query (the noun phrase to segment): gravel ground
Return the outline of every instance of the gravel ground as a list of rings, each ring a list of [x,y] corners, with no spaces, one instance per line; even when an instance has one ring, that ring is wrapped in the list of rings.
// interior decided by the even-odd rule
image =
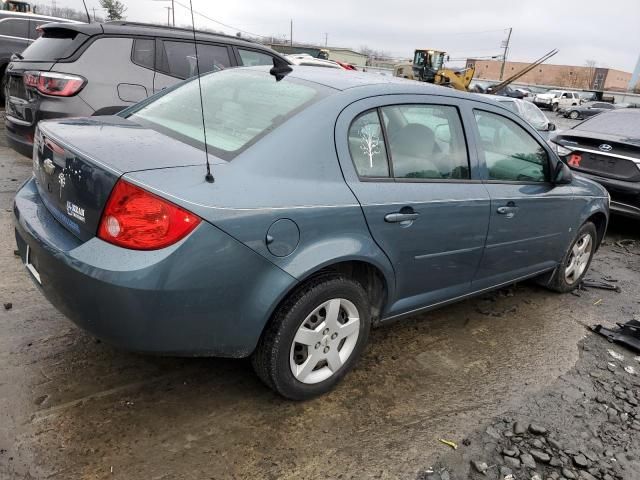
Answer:
[[[536,468],[512,469],[516,478],[552,477],[551,456],[575,473],[597,468],[591,475],[638,480],[637,408],[628,400],[637,395],[637,378],[620,370],[633,362],[630,354],[614,346],[626,359],[618,362],[607,351],[611,346],[585,329],[591,324],[625,321],[639,314],[640,226],[623,219],[614,219],[605,243],[593,261],[591,279],[615,278],[622,293],[591,289],[576,295],[557,295],[530,284],[523,284],[375,330],[368,350],[356,368],[333,393],[306,403],[286,402],[262,386],[246,361],[162,358],[129,354],[99,342],[74,326],[46,302],[30,280],[14,251],[11,203],[16,188],[30,175],[31,161],[8,150],[0,134],[0,301],[12,306],[7,310],[0,308],[0,479],[135,479],[318,478],[427,478],[429,467],[438,467],[439,478],[497,478],[500,466],[538,450]],[[548,433],[510,435],[515,422],[540,424]],[[471,462],[487,463],[486,475],[477,474]],[[454,440],[460,447],[455,452],[438,439]],[[624,248],[615,244],[620,239],[636,240]],[[576,466],[575,457],[585,456],[586,466]]]

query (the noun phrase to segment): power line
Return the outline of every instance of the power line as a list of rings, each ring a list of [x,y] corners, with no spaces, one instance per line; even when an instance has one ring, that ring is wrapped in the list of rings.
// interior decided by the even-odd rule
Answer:
[[[212,22],[233,30],[250,35],[259,37],[264,38],[269,38],[272,36],[258,34],[253,32],[246,31],[214,19],[198,11],[193,10],[193,14],[194,13]],[[182,3],[177,0],[174,2],[184,8],[189,9],[189,7]]]

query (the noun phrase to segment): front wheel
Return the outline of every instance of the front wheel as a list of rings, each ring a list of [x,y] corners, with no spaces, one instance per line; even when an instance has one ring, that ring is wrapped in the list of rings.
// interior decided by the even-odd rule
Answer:
[[[574,120],[578,119],[580,113],[574,110],[569,113],[569,118],[573,119]]]
[[[557,112],[559,108],[559,107],[557,103],[553,103],[555,104],[552,104],[551,109],[553,112]]]
[[[561,264],[556,270],[548,286],[552,290],[563,293],[569,292],[577,288],[588,270],[597,246],[597,231],[595,226],[592,222],[587,222],[579,229],[578,233],[569,248]]]
[[[291,295],[276,312],[263,334],[252,358],[254,369],[264,383],[286,398],[294,400],[306,400],[325,393],[332,389],[353,366],[366,344],[370,328],[370,315],[366,292],[359,283],[341,276],[331,276],[312,280]]]

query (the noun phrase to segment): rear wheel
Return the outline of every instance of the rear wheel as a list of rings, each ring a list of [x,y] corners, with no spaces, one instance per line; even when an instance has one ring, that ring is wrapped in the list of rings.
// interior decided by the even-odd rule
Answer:
[[[574,120],[578,119],[579,115],[579,112],[572,110],[569,114],[569,118],[573,119]]]
[[[370,326],[370,315],[366,292],[359,283],[341,276],[333,276],[314,279],[290,296],[278,310],[267,327],[252,357],[254,369],[263,382],[283,396],[293,400],[305,400],[325,393],[334,387],[354,365],[367,342]]]
[[[563,293],[571,291],[578,287],[588,270],[597,246],[597,231],[595,225],[590,222],[586,222],[579,230],[574,240],[566,253],[562,263],[556,270],[548,286],[552,290]]]
[[[551,107],[551,109],[554,113],[555,112],[557,111],[559,107],[557,103],[553,103]]]

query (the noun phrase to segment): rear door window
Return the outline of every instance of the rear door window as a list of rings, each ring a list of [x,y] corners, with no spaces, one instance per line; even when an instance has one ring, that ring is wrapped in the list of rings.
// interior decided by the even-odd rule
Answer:
[[[415,179],[448,180],[468,179],[470,173],[466,145],[461,121],[457,110],[454,106],[432,105],[397,105],[384,107],[382,111],[386,129],[394,178]]]
[[[481,140],[481,148],[484,154],[489,180],[513,182],[547,182],[549,177],[549,160],[546,151],[527,131],[515,122],[500,115],[480,110],[474,110],[475,117]]]
[[[0,21],[0,35],[23,38],[29,38],[29,21],[22,19],[4,19]]]
[[[262,52],[260,52],[238,48],[238,52],[240,56],[243,66],[254,66],[273,65],[273,58],[272,56]]]
[[[204,73],[221,70],[230,67],[231,63],[227,47],[209,44],[198,43],[197,53],[199,58],[196,60],[196,50],[193,42],[185,42],[164,40],[162,43],[162,55],[161,70],[171,76],[184,79],[197,75],[198,59],[199,63],[200,73]]]

